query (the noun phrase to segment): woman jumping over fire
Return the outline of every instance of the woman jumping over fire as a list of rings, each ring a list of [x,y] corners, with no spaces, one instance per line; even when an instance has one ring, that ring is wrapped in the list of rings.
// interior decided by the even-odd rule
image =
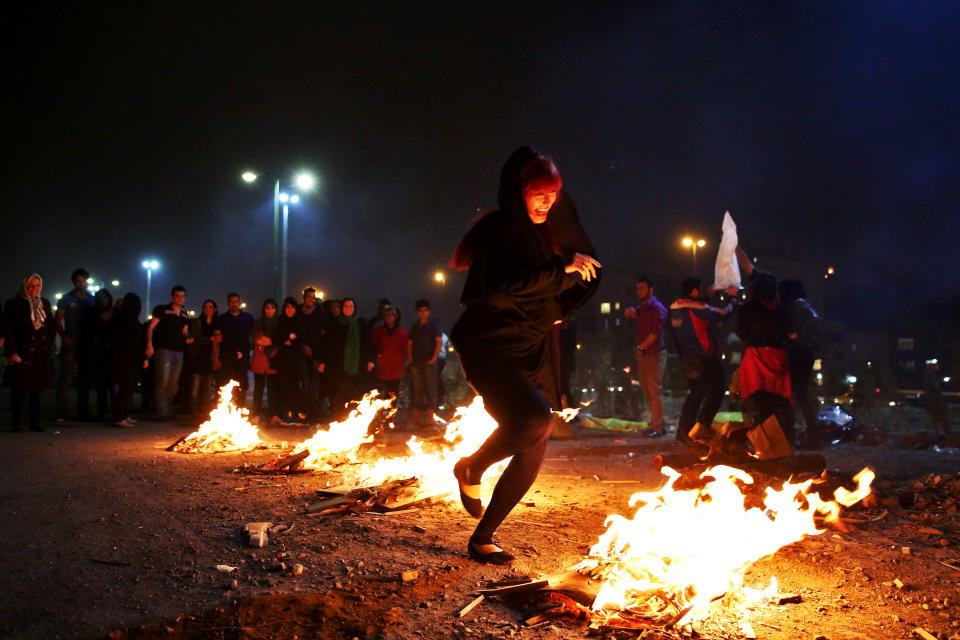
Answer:
[[[450,333],[467,379],[484,401],[486,409],[500,425],[476,453],[459,461],[454,470],[465,510],[480,520],[468,544],[469,556],[483,563],[508,564],[514,557],[493,543],[493,533],[534,482],[542,463],[553,422],[551,407],[559,407],[555,327],[595,292],[600,264],[591,256],[595,253],[568,196],[561,189],[562,181],[550,157],[524,146],[513,153],[502,168],[498,197],[499,209],[482,216],[463,237],[450,264],[460,270],[469,269],[461,300],[466,309]],[[479,497],[481,477],[487,468],[512,455],[512,459],[498,481],[485,512]]]

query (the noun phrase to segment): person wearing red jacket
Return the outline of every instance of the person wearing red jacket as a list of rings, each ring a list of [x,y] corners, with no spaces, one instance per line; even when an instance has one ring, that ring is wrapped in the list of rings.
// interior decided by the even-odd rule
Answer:
[[[372,334],[372,340],[376,357],[374,373],[379,390],[384,394],[391,394],[395,397],[399,396],[400,383],[405,373],[405,364],[408,347],[408,333],[399,323],[397,310],[391,306],[385,306],[382,310],[384,323],[377,325]]]

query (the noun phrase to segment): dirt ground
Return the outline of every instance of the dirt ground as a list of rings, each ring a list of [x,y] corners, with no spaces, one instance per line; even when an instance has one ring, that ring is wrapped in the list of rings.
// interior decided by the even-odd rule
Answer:
[[[583,622],[553,621],[532,629],[525,626],[520,613],[488,599],[463,618],[455,617],[485,582],[552,573],[577,563],[597,539],[607,513],[633,514],[626,504],[632,491],[656,488],[663,479],[649,463],[655,453],[680,451],[679,446],[639,435],[578,430],[574,440],[552,441],[538,482],[501,528],[498,539],[519,557],[510,569],[479,565],[466,558],[465,547],[473,522],[455,502],[436,504],[408,514],[307,517],[303,510],[319,490],[337,481],[332,474],[273,477],[248,476],[232,471],[244,463],[261,463],[277,455],[277,449],[242,454],[186,455],[164,451],[174,440],[192,430],[189,426],[144,421],[128,431],[88,424],[62,423],[42,433],[0,433],[0,517],[3,523],[0,638],[431,638],[500,637],[553,638],[586,637]],[[912,505],[850,510],[849,516],[870,522],[798,542],[755,564],[747,580],[760,587],[776,574],[782,591],[801,594],[801,603],[758,608],[752,615],[758,639],[917,638],[916,626],[945,639],[960,631],[960,532],[956,500],[951,508],[916,500]],[[926,474],[942,474],[943,483],[959,479],[960,453],[886,446],[841,445],[825,450],[830,470],[851,474],[867,464],[877,469],[880,496],[902,493]],[[264,520],[294,526],[261,550],[245,546],[240,532],[244,523]],[[267,440],[299,442],[314,430],[262,428]],[[393,447],[410,434],[392,433],[384,442]],[[300,576],[288,571],[295,562],[306,567]],[[403,571],[419,572],[413,581],[400,580]],[[233,573],[219,572],[216,565],[238,567]],[[920,533],[921,528],[936,528],[941,534]],[[280,554],[288,570],[276,570]]]

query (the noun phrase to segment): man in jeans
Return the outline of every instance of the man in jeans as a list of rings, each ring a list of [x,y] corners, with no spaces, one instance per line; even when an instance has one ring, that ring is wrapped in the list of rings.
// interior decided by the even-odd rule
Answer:
[[[666,363],[665,342],[663,332],[667,312],[665,307],[654,295],[654,281],[646,276],[640,276],[636,287],[639,303],[625,310],[625,317],[637,320],[637,327],[635,347],[638,380],[650,412],[650,418],[648,436],[659,437],[663,432],[663,410],[660,392],[662,379]]]
[[[712,307],[701,295],[702,281],[695,277],[688,277],[682,282],[681,297],[671,304],[669,315],[679,354],[682,358],[684,375],[688,380],[689,392],[681,411],[676,438],[689,444],[692,438],[707,444],[713,437],[712,426],[713,420],[721,405],[726,388],[723,368],[714,336],[714,329],[717,323],[725,319],[733,310],[733,302],[722,308]],[[699,428],[690,434],[696,424]],[[712,287],[707,291],[712,295]],[[736,290],[730,290],[732,296]]]
[[[155,400],[157,416],[162,419],[171,419],[174,413],[173,401],[177,394],[179,378],[181,373],[186,345],[192,343],[194,339],[189,336],[189,316],[183,307],[186,297],[186,289],[178,284],[171,290],[171,304],[156,306],[147,328],[147,338],[146,355],[149,359],[156,354],[154,366],[155,370]]]
[[[57,302],[55,318],[58,333],[61,338],[61,365],[57,388],[55,417],[58,422],[66,418],[67,397],[76,373],[77,379],[77,415],[80,420],[89,419],[89,389],[93,356],[92,335],[94,311],[94,299],[87,291],[89,273],[84,268],[78,268],[70,275],[74,288]]]
[[[432,413],[437,407],[438,390],[437,385],[437,360],[442,344],[442,332],[438,324],[430,318],[430,303],[423,299],[416,301],[418,320],[412,324],[408,332],[408,356],[411,363],[412,385],[412,399],[413,409],[412,422],[414,426],[425,426],[429,423]]]
[[[242,310],[239,294],[231,292],[227,297],[228,312],[219,317],[221,337],[218,347],[218,357],[221,364],[217,385],[222,386],[235,379],[240,385],[233,395],[233,402],[239,407],[245,406],[249,377],[251,342],[250,338],[254,323],[254,319],[252,315]]]

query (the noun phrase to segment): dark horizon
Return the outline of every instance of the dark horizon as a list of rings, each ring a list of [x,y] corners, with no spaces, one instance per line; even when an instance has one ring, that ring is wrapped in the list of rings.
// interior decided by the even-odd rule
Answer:
[[[8,50],[8,122],[7,225],[11,232],[1,275],[9,298],[24,272],[43,274],[47,298],[69,289],[69,272],[81,265],[105,281],[120,279],[119,292],[146,290],[142,259],[159,259],[151,303],[164,302],[173,283],[187,285],[191,306],[238,289],[255,313],[271,288],[272,186],[267,180],[251,189],[238,178],[246,168],[287,175],[309,168],[321,179],[317,191],[290,212],[290,292],[312,283],[332,297],[357,296],[361,315],[371,316],[380,297],[390,297],[411,321],[413,299],[431,297],[451,325],[462,278],[445,267],[455,244],[477,210],[494,206],[500,165],[515,147],[530,143],[553,155],[608,273],[601,296],[619,294],[617,281],[647,272],[662,281],[679,281],[692,264],[678,240],[687,233],[707,238],[697,275],[709,277],[726,209],[738,223],[742,245],[762,260],[783,259],[837,269],[833,316],[862,325],[908,316],[919,304],[960,294],[960,286],[930,276],[958,271],[960,142],[958,85],[952,81],[960,8],[951,3],[831,5],[688,3],[569,10],[365,9],[290,6],[271,15],[238,5],[229,13],[199,6],[181,13],[145,9],[21,7]],[[431,280],[439,267],[448,273],[445,288]]]

